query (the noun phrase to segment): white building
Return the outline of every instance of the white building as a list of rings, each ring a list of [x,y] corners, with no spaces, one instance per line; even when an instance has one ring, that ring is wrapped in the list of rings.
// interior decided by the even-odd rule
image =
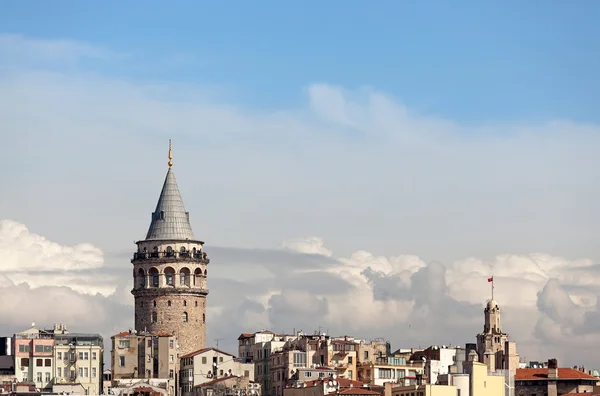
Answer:
[[[254,381],[255,376],[253,363],[245,363],[244,359],[240,359],[229,353],[213,348],[205,348],[180,357],[180,389],[183,396],[191,395],[195,386],[203,384],[225,376],[234,376],[246,378],[250,381]]]

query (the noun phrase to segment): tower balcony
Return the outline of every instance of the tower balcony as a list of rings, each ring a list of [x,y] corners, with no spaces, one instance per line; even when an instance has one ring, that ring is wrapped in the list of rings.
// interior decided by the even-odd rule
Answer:
[[[135,252],[133,255],[132,261],[145,260],[161,260],[161,262],[178,261],[186,261],[191,262],[208,264],[210,260],[207,254],[204,252],[178,251],[180,252],[174,251],[166,251],[144,252]]]

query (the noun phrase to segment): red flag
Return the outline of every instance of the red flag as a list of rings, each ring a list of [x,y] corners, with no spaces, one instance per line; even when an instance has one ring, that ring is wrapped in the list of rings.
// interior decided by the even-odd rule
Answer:
[[[491,278],[488,278],[488,282],[493,282],[493,277],[489,277]]]

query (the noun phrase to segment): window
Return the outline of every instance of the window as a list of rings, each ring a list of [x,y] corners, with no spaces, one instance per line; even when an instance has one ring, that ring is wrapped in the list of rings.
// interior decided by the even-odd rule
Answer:
[[[153,306],[156,307],[157,305],[156,300],[153,301]]]
[[[154,287],[158,287],[159,285],[159,275],[157,271],[152,274],[152,282]]]
[[[184,307],[185,306],[187,306],[187,302],[185,299],[183,302]]]
[[[156,323],[157,321],[157,312],[152,312],[152,314],[151,319],[152,323]]]
[[[34,347],[34,351],[37,353],[44,352],[44,350],[43,345],[35,345]]]
[[[119,348],[130,348],[130,340],[120,340],[119,343]],[[80,360],[82,357],[83,353],[80,353]]]
[[[29,358],[21,358],[21,366],[27,368],[29,365]]]
[[[83,352],[79,352],[79,358],[80,360],[84,360],[84,354]]]
[[[97,374],[96,368],[94,366],[91,370],[91,376],[92,378],[96,378]]]
[[[92,352],[92,360],[97,360],[97,354],[96,352]]]
[[[84,352],[84,360],[89,360],[89,352]]]
[[[223,361],[223,357],[219,357],[219,363],[222,363]]]
[[[172,305],[171,300],[168,300],[168,306],[170,307]]]
[[[89,369],[86,367],[85,366],[83,376],[87,378],[89,375]]]
[[[175,370],[171,369],[169,371],[169,378],[172,378],[170,379],[174,378],[174,371]]]
[[[125,356],[119,356],[119,365],[120,367],[124,367],[125,365]]]
[[[195,306],[198,307],[198,301],[195,301]]]
[[[348,356],[348,364],[352,364],[353,362],[353,358],[352,356]]]
[[[51,359],[45,359],[44,365],[46,366],[44,367],[51,367]]]
[[[50,372],[46,372],[45,375],[45,382],[50,382]]]
[[[186,323],[188,322],[188,314],[187,312],[183,312],[183,322]]]
[[[57,368],[57,377],[62,377],[62,368],[58,367],[60,368]]]
[[[30,352],[30,346],[28,345],[19,345],[19,352]]]
[[[164,275],[166,275],[166,284],[172,286],[173,284],[173,274],[172,272],[168,272]]]
[[[78,370],[78,375],[79,377],[83,377],[83,368],[80,367]]]
[[[42,374],[43,373],[39,372],[37,374],[37,382],[42,382]]]
[[[206,323],[206,316],[207,315],[203,314],[203,323]]]
[[[60,360],[62,360],[62,352],[57,352],[57,358]]]
[[[312,377],[312,372],[308,371],[305,372],[305,377],[308,378]]]
[[[180,274],[180,285],[186,285],[186,273],[182,272]]]
[[[250,376],[250,372],[249,370],[245,370],[244,373],[244,377],[248,377]]]
[[[304,353],[299,352],[293,354],[293,361],[294,367],[306,367],[306,354]]]
[[[369,353],[368,351],[364,351],[364,360],[368,360],[369,358]]]
[[[152,347],[152,341],[153,340],[149,339],[148,338],[147,345],[148,348]]]
[[[43,359],[36,359],[36,367],[43,367]]]
[[[174,362],[174,356],[173,355],[169,355],[169,362],[172,362],[170,363]]]
[[[205,357],[202,357],[202,364],[207,364],[207,357],[203,356]]]
[[[170,349],[174,348],[174,341],[175,340],[171,339],[169,341],[169,348],[172,348]]]

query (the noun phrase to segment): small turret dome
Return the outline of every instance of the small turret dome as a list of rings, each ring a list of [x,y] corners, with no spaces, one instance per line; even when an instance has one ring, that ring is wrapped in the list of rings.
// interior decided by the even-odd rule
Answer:
[[[487,305],[487,309],[499,308],[498,307],[498,305],[496,301],[492,299],[488,301]]]

